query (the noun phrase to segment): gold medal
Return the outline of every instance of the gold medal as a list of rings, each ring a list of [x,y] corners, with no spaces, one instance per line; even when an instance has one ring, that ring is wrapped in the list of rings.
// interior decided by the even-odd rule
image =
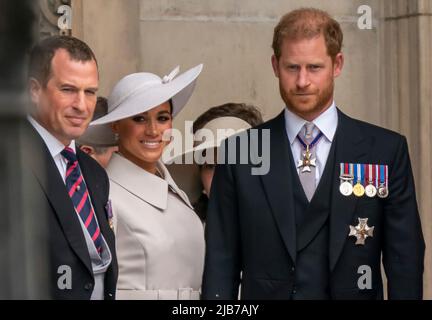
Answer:
[[[361,183],[359,182],[357,182],[355,186],[354,184],[353,191],[354,195],[358,197],[362,197],[365,193],[365,189]]]

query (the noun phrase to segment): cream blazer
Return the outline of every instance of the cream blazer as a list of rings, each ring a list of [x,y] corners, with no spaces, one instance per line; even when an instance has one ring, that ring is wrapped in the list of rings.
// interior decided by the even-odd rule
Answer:
[[[116,246],[119,271],[116,299],[199,299],[199,293],[202,277],[205,251],[204,228],[199,218],[194,211],[185,193],[177,187],[165,166],[159,161],[158,168],[164,177],[163,179],[142,169],[118,154],[114,154],[107,168],[107,172],[110,180],[110,198],[112,202],[113,214],[113,224],[116,237]]]

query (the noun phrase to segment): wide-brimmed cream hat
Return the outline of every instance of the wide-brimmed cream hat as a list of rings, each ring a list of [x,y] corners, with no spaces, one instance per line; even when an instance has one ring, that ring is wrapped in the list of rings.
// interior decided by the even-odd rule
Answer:
[[[94,147],[109,147],[117,145],[117,141],[113,132],[110,126],[106,124],[106,125],[93,126],[89,126],[83,135],[76,140],[79,145],[86,145]]]
[[[190,163],[186,162],[186,158],[202,160],[204,150],[219,148],[223,140],[233,135],[251,128],[249,123],[237,117],[229,116],[212,119],[194,134],[194,140],[201,140],[203,130],[207,130],[213,138],[203,141],[196,142],[193,148],[188,149],[181,153],[173,155],[169,154],[170,148],[165,149],[162,159],[179,187],[187,194],[192,204],[198,200],[202,192],[203,188],[200,176],[199,167],[196,162]],[[213,161],[217,162],[216,156]],[[175,140],[170,143],[176,143]],[[207,137],[210,135],[203,135]]]
[[[89,126],[86,130],[83,135],[79,137],[76,141],[79,145],[87,145],[93,147],[111,147],[117,145],[117,141],[109,123],[103,125],[93,126]],[[107,100],[103,97],[98,97],[95,109],[92,120],[96,120],[106,115],[107,113]]]
[[[104,124],[127,118],[147,111],[164,103],[171,99],[173,108],[172,113],[174,116],[182,109],[189,99],[195,87],[196,80],[204,65],[201,64],[193,68],[176,77],[179,71],[179,67],[177,67],[168,75],[161,78],[155,74],[143,72],[141,73],[134,73],[124,77],[117,83],[108,99],[108,114],[92,122],[91,125],[95,125]]]

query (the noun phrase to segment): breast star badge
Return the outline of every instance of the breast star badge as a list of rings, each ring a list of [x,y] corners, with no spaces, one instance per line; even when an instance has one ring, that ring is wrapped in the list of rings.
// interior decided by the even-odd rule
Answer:
[[[364,245],[367,237],[373,237],[374,226],[370,227],[367,224],[368,218],[358,218],[359,222],[359,224],[355,227],[350,225],[350,231],[349,236],[357,237],[355,238],[357,239],[355,243],[357,245]]]

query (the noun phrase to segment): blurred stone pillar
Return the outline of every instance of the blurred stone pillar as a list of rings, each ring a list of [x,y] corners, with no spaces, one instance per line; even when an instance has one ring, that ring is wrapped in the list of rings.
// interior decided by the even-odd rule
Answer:
[[[43,216],[37,215],[35,211],[43,211],[29,186],[28,179],[23,170],[23,146],[25,142],[21,129],[25,119],[25,83],[26,54],[31,45],[35,35],[34,26],[36,19],[36,9],[34,0],[0,0],[0,7],[0,299],[39,299],[48,298],[48,282],[47,239],[46,224]],[[38,153],[33,155],[38,158]]]
[[[381,86],[382,124],[407,136],[415,179],[417,196],[426,245],[424,288],[424,299],[432,299],[432,172],[432,128],[432,27],[432,0],[386,0],[381,3],[383,12],[381,34]]]

